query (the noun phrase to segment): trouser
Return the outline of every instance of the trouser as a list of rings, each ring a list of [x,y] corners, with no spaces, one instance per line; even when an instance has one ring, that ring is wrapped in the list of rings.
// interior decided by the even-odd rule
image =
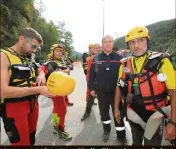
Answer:
[[[61,96],[56,96],[58,97],[53,97],[51,98],[53,102],[53,110],[52,115],[54,126],[56,126],[62,131],[64,131],[65,125],[64,126],[65,120],[65,118],[67,110],[66,108],[67,108],[65,100],[65,97]]]
[[[34,145],[35,143],[35,137],[36,129],[38,118],[38,110],[39,112],[38,101],[35,99],[33,99],[29,101],[23,101],[11,103],[5,103],[2,116],[5,130],[11,144],[12,145]]]
[[[88,101],[91,95],[90,92],[89,88],[87,86],[86,97],[86,101]]]
[[[94,97],[90,95],[88,99],[87,100],[86,104],[86,108],[85,112],[88,114],[90,114],[92,109],[92,107],[94,103]]]
[[[115,125],[116,129],[116,132],[122,131],[123,130],[124,132],[125,128],[124,122],[123,120],[124,116],[122,114],[124,112],[121,112],[121,120],[120,123],[117,123],[116,119],[115,121],[114,112],[114,97],[115,93],[113,92],[108,93],[101,91],[97,91],[98,101],[100,113],[102,124],[103,122],[103,126],[104,132],[109,132],[111,131],[111,127],[110,125],[111,119],[109,113],[110,105],[112,110]],[[121,102],[119,109],[122,111],[122,104]]]
[[[151,145],[161,145],[163,133],[163,130],[165,126],[164,125],[164,118],[163,120],[158,128],[156,132],[152,138],[151,140],[146,139],[144,136],[144,131],[143,129],[140,125],[129,120],[129,122],[131,129],[132,135],[133,145],[139,145],[141,146],[144,138],[144,146]]]

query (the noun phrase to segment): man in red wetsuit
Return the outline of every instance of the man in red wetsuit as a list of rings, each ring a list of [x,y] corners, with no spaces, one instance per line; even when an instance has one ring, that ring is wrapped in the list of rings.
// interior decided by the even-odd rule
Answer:
[[[53,102],[53,108],[52,117],[54,125],[54,131],[53,133],[55,134],[61,139],[65,141],[69,141],[73,139],[72,138],[66,131],[65,133],[65,118],[67,110],[67,105],[66,107],[67,101],[64,99],[67,97],[63,96],[58,96],[51,98]],[[45,70],[46,78],[47,79],[51,73],[55,71],[60,71],[69,74],[71,69],[70,66],[65,65],[63,58],[65,51],[64,47],[62,45],[58,44],[53,44],[50,49],[50,53],[48,54],[48,58],[47,62],[43,65],[43,69]]]
[[[1,49],[1,81],[1,86],[0,91],[1,89],[0,110],[0,115],[3,119],[4,127],[6,133],[12,146],[17,145],[35,145],[35,136],[37,128],[36,129],[38,118],[38,114],[39,108],[37,99],[39,94],[42,95],[52,97],[50,96],[54,96],[50,93],[45,85],[45,74],[41,69],[37,67],[36,63],[32,60],[31,56],[39,50],[40,46],[43,42],[41,35],[35,30],[31,28],[25,28],[20,34],[16,43],[8,48]],[[34,83],[37,86],[33,86]]]

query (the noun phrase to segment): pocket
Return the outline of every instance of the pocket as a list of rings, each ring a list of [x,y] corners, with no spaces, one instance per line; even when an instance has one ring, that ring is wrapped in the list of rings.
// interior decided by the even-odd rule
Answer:
[[[5,119],[4,120],[4,126],[5,130],[10,142],[12,143],[16,143],[20,141],[20,137],[17,129],[15,124],[15,120],[12,118],[7,118]]]
[[[25,64],[15,64],[17,65],[12,65],[11,69],[12,73],[12,78],[15,79],[26,79],[30,78],[31,74],[31,68],[29,67]]]

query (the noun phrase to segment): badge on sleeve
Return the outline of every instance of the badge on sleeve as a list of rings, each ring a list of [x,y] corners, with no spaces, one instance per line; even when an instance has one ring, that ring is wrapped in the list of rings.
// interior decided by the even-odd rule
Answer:
[[[159,73],[157,76],[157,80],[161,82],[162,82],[166,81],[167,77],[167,75],[163,73]]]

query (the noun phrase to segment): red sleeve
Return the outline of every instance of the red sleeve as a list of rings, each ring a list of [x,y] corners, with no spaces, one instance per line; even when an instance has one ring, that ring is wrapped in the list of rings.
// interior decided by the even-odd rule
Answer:
[[[45,75],[49,74],[48,73],[48,70],[46,66],[45,65],[41,65],[40,68],[40,69],[44,71]]]
[[[89,60],[87,61],[88,65],[87,69],[86,80],[89,80],[90,70],[91,65],[93,60],[93,56],[87,59]]]

